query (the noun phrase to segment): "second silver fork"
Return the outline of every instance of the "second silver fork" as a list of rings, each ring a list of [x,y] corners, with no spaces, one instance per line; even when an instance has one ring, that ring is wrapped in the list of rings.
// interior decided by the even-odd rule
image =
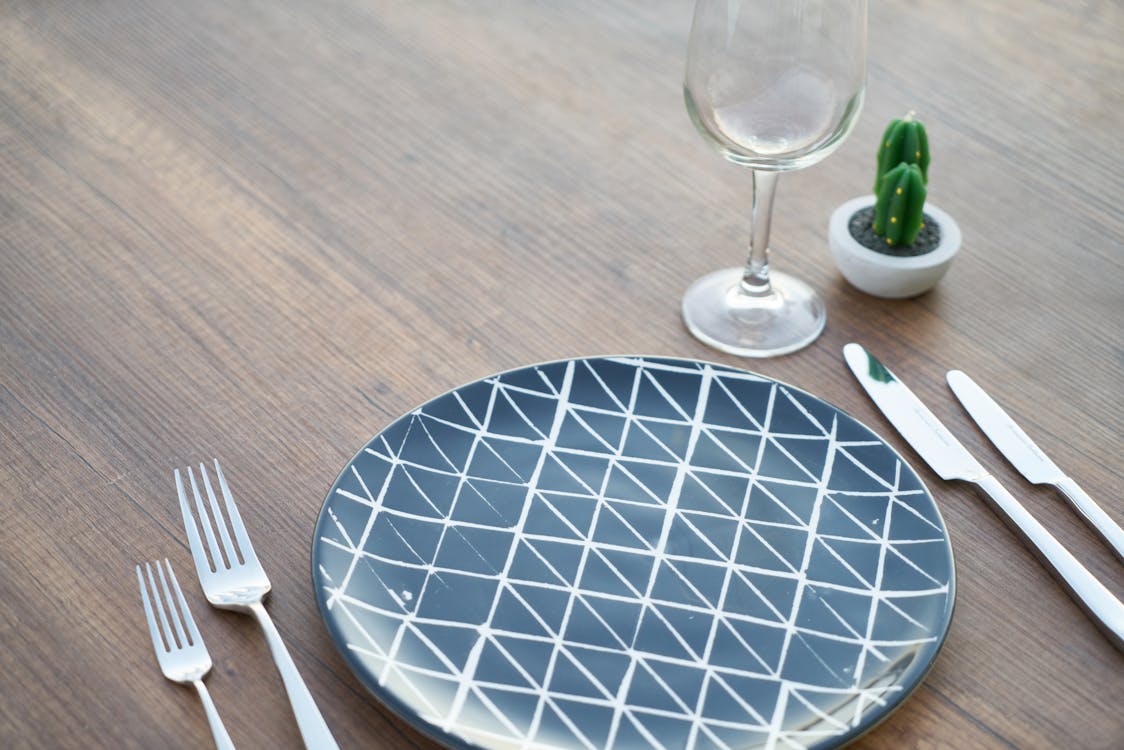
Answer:
[[[169,561],[165,559],[162,564],[157,559],[156,568],[160,583],[159,587],[150,563],[145,563],[143,573],[140,564],[136,569],[143,606],[155,653],[161,670],[166,678],[178,683],[194,687],[203,705],[218,750],[234,750],[234,746],[203,680],[212,668],[212,661],[195,623]]]
[[[252,614],[262,629],[276,665],[280,673],[304,743],[307,748],[333,750],[338,746],[263,604],[264,599],[271,589],[270,583],[255,553],[218,462],[214,460],[214,466],[229,525],[224,518],[204,464],[199,465],[201,481],[209,503],[204,503],[193,469],[187,468],[187,474],[203,534],[201,538],[180,471],[175,469],[175,479],[186,531],[199,580],[208,601],[216,607]]]

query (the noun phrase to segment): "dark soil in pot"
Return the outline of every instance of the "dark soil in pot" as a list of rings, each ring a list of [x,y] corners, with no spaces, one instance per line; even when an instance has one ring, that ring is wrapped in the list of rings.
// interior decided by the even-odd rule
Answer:
[[[917,238],[911,245],[899,246],[889,246],[884,238],[874,233],[872,226],[874,207],[871,206],[858,211],[851,216],[848,226],[850,234],[855,240],[868,249],[890,256],[901,257],[910,257],[922,255],[932,251],[940,244],[941,235],[939,223],[927,213],[923,214],[924,224]]]

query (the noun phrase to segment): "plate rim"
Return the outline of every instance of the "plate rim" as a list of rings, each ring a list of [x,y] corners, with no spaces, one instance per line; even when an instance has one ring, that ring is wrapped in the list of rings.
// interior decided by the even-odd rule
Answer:
[[[345,463],[327,490],[318,512],[309,549],[310,578],[318,612],[334,648],[343,659],[352,675],[376,701],[413,729],[445,747],[457,750],[490,750],[487,746],[471,742],[423,719],[417,712],[390,690],[371,684],[360,675],[370,672],[346,647],[321,593],[316,551],[320,530],[337,486],[345,474],[373,440],[426,405],[468,386],[519,371],[578,361],[624,359],[649,360],[706,365],[724,370],[746,373],[774,383],[814,399],[851,419],[869,431],[914,474],[932,505],[943,529],[949,560],[948,596],[939,632],[931,654],[924,664],[910,666],[909,679],[901,682],[903,689],[885,709],[868,712],[860,724],[843,733],[830,736],[815,744],[807,746],[807,750],[837,750],[875,729],[899,710],[920,686],[933,668],[947,641],[956,607],[957,583],[956,556],[948,526],[932,492],[923,478],[901,452],[881,434],[847,411],[825,399],[790,383],[743,367],[700,358],[632,353],[628,354],[599,354],[565,357],[512,367],[466,381],[422,401],[394,417],[365,441]]]

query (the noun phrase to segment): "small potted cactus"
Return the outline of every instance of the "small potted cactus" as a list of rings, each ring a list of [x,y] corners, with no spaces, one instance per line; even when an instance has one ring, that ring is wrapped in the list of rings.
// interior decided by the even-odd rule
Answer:
[[[839,206],[832,214],[829,226],[829,240],[834,260],[845,278],[858,289],[872,295],[890,298],[912,297],[928,291],[943,277],[961,244],[961,234],[958,225],[948,214],[931,204],[925,204],[930,159],[927,136],[923,125],[911,112],[903,118],[893,120],[886,129],[879,146],[873,195],[853,199]]]

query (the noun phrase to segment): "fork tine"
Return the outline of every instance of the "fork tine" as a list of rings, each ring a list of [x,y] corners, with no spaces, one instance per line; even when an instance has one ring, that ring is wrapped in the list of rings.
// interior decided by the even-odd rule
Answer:
[[[158,628],[151,601],[150,600],[146,583],[140,566],[138,563],[136,570],[143,606],[154,649],[158,658],[167,650],[165,643]]]
[[[188,475],[194,498],[200,524],[203,528],[204,536],[207,542],[207,547],[214,564],[213,571],[218,572],[225,567],[218,542],[215,537],[210,518],[199,491],[192,467],[188,467]]]
[[[208,473],[204,464],[199,464],[201,478],[210,504],[212,515],[223,543],[229,566],[233,567],[238,563],[234,546],[228,531],[228,524],[224,519],[211,485]]]
[[[184,623],[191,642],[191,646],[203,646],[202,639],[175,575],[169,560],[165,558],[164,563],[179,605],[179,610],[183,617]]]
[[[214,459],[217,479],[223,495],[228,516],[239,546],[243,561],[257,559],[242,519],[235,503],[223,474],[218,460]]]
[[[182,622],[182,618],[176,602],[169,588],[165,574],[164,567],[159,560],[156,560],[156,566],[163,592],[165,604],[168,611],[168,615],[176,634],[181,649],[189,646]]]
[[[177,644],[174,638],[165,613],[164,606],[161,600],[159,589],[157,588],[150,563],[145,564],[149,585],[149,589],[153,602],[154,607],[158,616],[164,636],[164,641],[167,651],[173,651],[177,649]]]
[[[189,506],[183,481],[179,469],[175,469],[174,473],[178,496],[185,527],[189,541],[190,548],[195,564],[196,570],[201,582],[205,574],[216,571],[218,566],[212,567],[206,555],[194,516]]]

